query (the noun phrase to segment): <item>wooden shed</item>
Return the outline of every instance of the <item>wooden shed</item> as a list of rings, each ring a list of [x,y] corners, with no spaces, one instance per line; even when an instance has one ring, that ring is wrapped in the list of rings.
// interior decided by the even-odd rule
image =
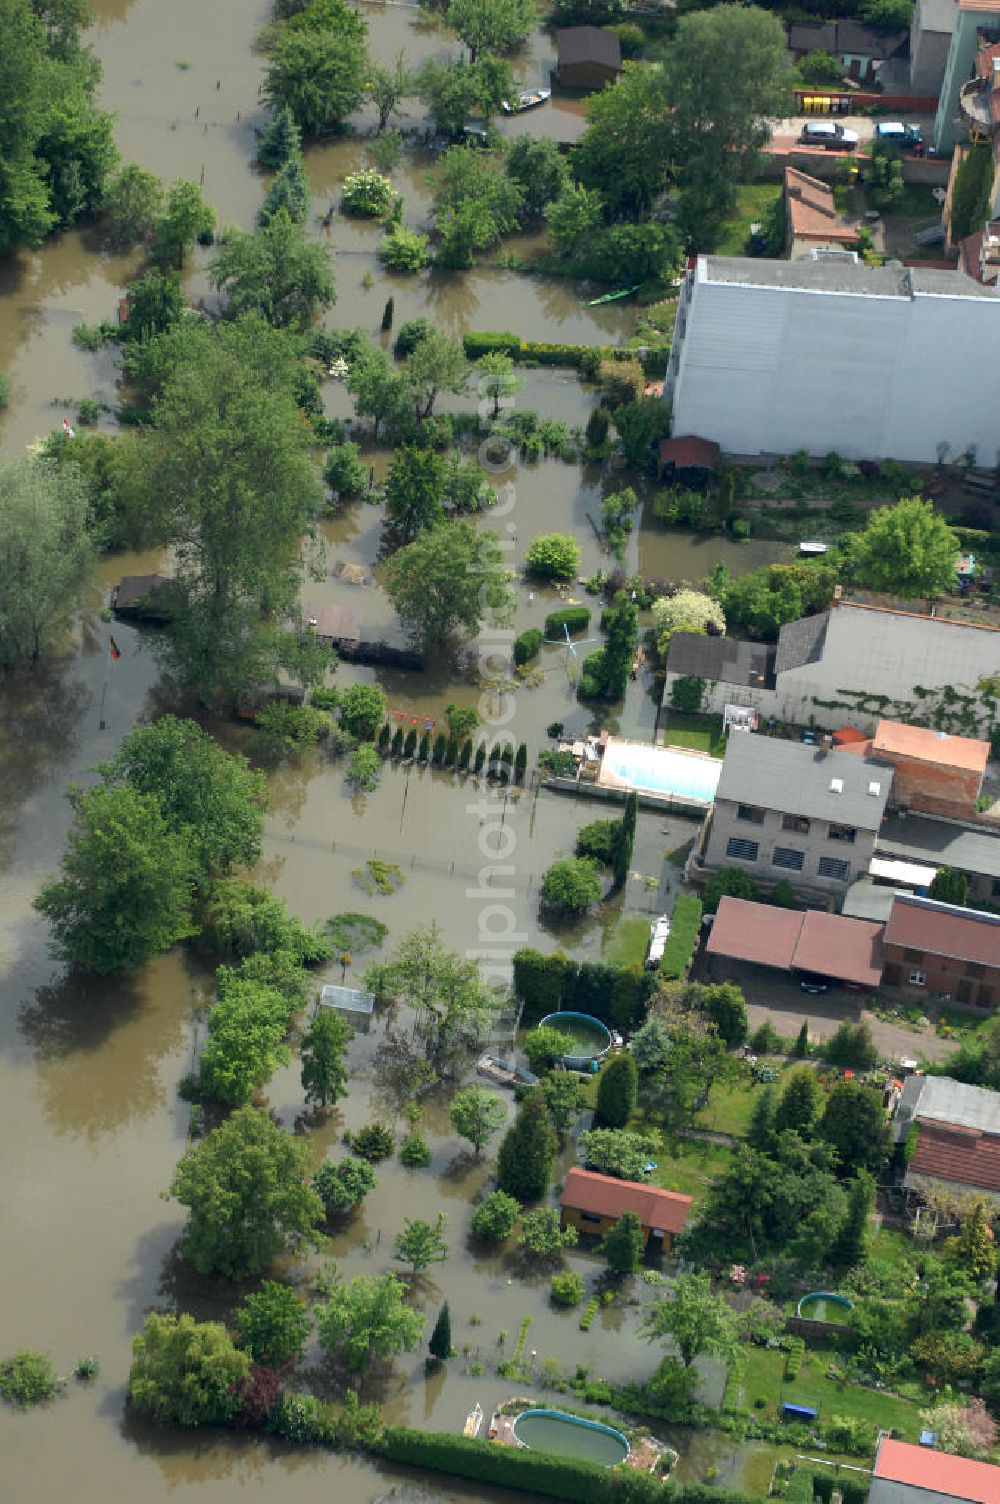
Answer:
[[[692,1204],[692,1198],[644,1183],[625,1181],[574,1166],[564,1180],[561,1202],[563,1223],[574,1227],[581,1233],[598,1237],[605,1236],[625,1212],[633,1212],[642,1227],[644,1243],[661,1252],[669,1251],[673,1238],[683,1232]]]
[[[555,32],[557,59],[555,78],[561,87],[576,89],[599,89],[616,82],[622,71],[621,47],[618,37],[613,33],[590,25],[560,29]]]

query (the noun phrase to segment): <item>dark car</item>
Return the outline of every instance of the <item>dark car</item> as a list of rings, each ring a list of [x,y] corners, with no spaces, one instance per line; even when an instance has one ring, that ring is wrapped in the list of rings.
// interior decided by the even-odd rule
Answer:
[[[800,988],[803,992],[811,994],[826,994],[834,984],[831,979],[819,974],[808,972],[799,973]]]

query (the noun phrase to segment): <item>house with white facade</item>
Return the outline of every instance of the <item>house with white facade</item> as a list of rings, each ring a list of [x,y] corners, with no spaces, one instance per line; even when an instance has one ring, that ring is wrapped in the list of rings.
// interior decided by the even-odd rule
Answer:
[[[1000,718],[997,699],[990,699],[991,680],[1000,685],[1000,628],[834,598],[830,610],[787,624],[780,631],[776,648],[741,654],[725,651],[729,640],[677,633],[671,639],[666,668],[664,705],[669,707],[673,686],[680,677],[704,679],[703,710],[721,715],[726,704],[753,706],[761,717],[833,730],[847,722],[871,736],[882,717],[988,737]]]
[[[816,251],[814,258],[791,261],[705,256],[695,257],[684,280],[664,389],[675,433],[700,435],[734,455],[787,454],[802,450],[818,458],[832,451],[850,459],[884,459],[937,463],[971,454],[974,463],[992,468],[1000,457],[997,412],[1000,407],[1000,295],[961,272],[900,265],[867,266],[850,251]]]

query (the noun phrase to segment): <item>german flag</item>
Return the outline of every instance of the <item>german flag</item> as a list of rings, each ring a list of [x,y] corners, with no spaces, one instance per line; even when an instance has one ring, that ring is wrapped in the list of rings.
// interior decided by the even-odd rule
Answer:
[[[121,656],[121,652],[113,637],[109,637],[109,646],[110,658],[112,662],[117,662]]]

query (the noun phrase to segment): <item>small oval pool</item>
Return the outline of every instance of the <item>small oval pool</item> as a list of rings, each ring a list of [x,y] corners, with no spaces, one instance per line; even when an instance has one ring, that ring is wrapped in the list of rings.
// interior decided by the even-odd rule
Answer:
[[[555,1455],[580,1459],[608,1467],[621,1463],[628,1457],[630,1449],[628,1441],[620,1431],[604,1424],[552,1410],[527,1410],[514,1421],[514,1436],[523,1447]]]
[[[612,1042],[610,1032],[602,1022],[593,1016],[570,1011],[552,1013],[543,1018],[538,1026],[552,1028],[566,1035],[573,1040],[574,1048],[573,1052],[562,1057],[562,1063],[569,1069],[586,1070],[594,1059],[600,1060],[609,1050]]]
[[[815,1292],[803,1296],[797,1307],[797,1315],[803,1319],[820,1321],[837,1324],[847,1323],[848,1315],[853,1309],[853,1302],[846,1298],[829,1292]]]

